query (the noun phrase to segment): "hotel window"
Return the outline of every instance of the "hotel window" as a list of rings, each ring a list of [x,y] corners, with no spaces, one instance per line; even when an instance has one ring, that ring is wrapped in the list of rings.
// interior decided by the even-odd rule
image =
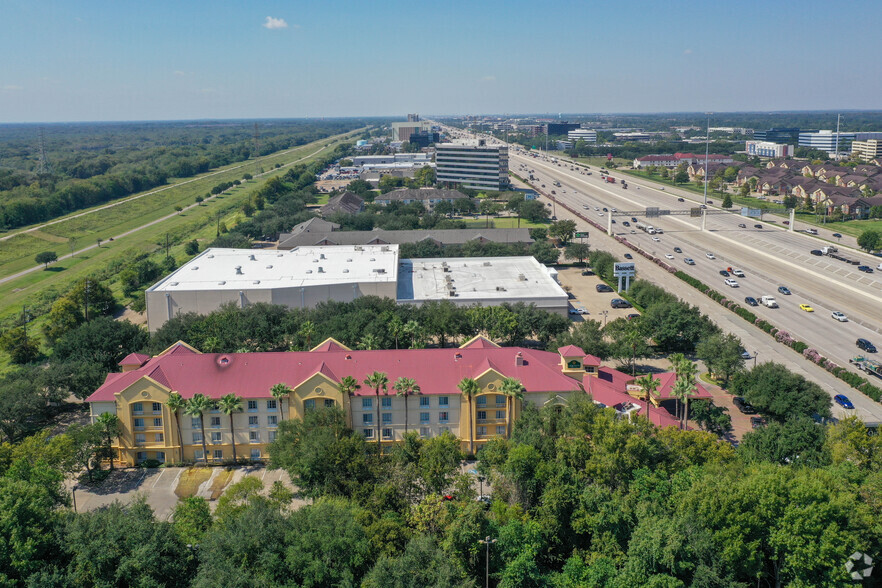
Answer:
[[[506,405],[506,397],[503,395],[496,395],[495,399],[496,405],[497,407]]]
[[[258,409],[258,405],[256,400],[251,400],[247,401],[247,408],[248,412],[256,412]]]
[[[267,411],[276,411],[277,409],[277,400],[273,399],[271,400],[267,400],[266,403]]]
[[[134,425],[135,429],[143,429],[144,427],[144,419],[142,418],[135,418],[134,421]]]
[[[423,438],[428,438],[430,434],[430,430],[429,427],[421,427],[420,430],[420,436]]]
[[[426,423],[430,422],[430,413],[426,412],[421,412],[420,415],[420,422],[422,423]]]
[[[133,414],[138,415],[144,414],[143,413],[143,405],[141,402],[137,402],[132,405]]]
[[[505,419],[505,411],[503,410],[498,410],[497,409],[495,418],[498,419]]]
[[[385,397],[381,399],[381,408],[391,408],[392,406],[392,398],[388,397]]]
[[[447,423],[449,419],[449,413],[445,411],[443,411],[439,413],[439,422],[443,423]]]
[[[215,449],[213,455],[214,459],[218,460],[222,460],[223,458],[223,450],[219,449]]]
[[[162,406],[162,404],[158,402],[152,402],[152,410],[153,414],[161,414]]]
[[[250,458],[253,460],[257,460],[261,458],[261,454],[260,449],[252,449],[250,453]]]
[[[487,427],[485,426],[478,426],[477,429],[477,435],[480,436],[485,436],[487,433]]]
[[[422,408],[428,408],[430,405],[430,398],[426,397],[421,397],[420,400],[419,406]]]
[[[374,433],[373,429],[363,429],[363,434],[366,439],[372,439],[373,437],[373,433]]]
[[[449,404],[449,398],[445,396],[442,396],[438,398],[439,407],[447,407]]]
[[[304,411],[311,411],[315,409],[315,399],[306,399],[308,400],[304,400]]]
[[[324,407],[326,408],[330,408],[335,406],[335,401],[332,399],[324,399]]]
[[[479,410],[478,412],[477,410],[477,419],[480,423],[480,421],[485,421],[487,412],[483,410]]]
[[[392,429],[390,428],[383,428],[382,431],[382,435],[383,439],[391,439],[392,437]]]
[[[213,428],[219,428],[221,425],[221,418],[219,417],[210,417],[210,426]]]
[[[269,442],[273,442],[276,440],[277,436],[277,431],[273,430],[274,431],[269,431],[268,436],[268,438]]]
[[[258,431],[250,431],[249,434],[249,441],[252,443],[256,443],[260,442],[260,438],[259,433]]]
[[[191,428],[195,429],[200,428],[201,428],[201,417],[191,417]]]
[[[165,452],[163,451],[157,451],[156,454],[156,460],[160,462],[160,463],[164,463],[165,461]]]
[[[194,460],[199,461],[203,460],[203,452],[201,449],[197,449],[195,450],[194,451]]]
[[[257,416],[249,416],[248,419],[249,427],[258,427],[259,425],[259,417]]]
[[[203,438],[202,437],[202,433],[197,431],[192,433],[192,441],[194,444],[197,443],[201,443]]]
[[[504,436],[506,433],[506,427],[503,425],[498,425],[496,428],[496,434],[500,436]]]
[[[369,413],[363,413],[362,418],[363,424],[368,425],[373,424],[373,414]]]
[[[162,433],[156,433],[155,436],[155,442],[158,443],[163,443],[164,441],[164,434]]]
[[[220,443],[222,440],[222,433],[220,432],[212,432],[211,435],[211,442],[214,443]]]
[[[146,440],[145,434],[141,433],[136,433],[135,436],[135,440],[136,444],[143,444],[147,441]]]
[[[162,419],[163,418],[159,417],[153,419],[153,427],[160,428],[162,427]]]
[[[368,409],[372,408],[372,399],[370,398],[362,398],[362,408],[364,409]]]
[[[487,398],[486,394],[481,396],[477,397],[477,405],[481,407],[485,407],[487,404]]]
[[[382,423],[385,424],[391,424],[392,420],[392,413],[382,413]]]
[[[278,422],[278,416],[276,415],[269,415],[267,419],[268,421],[268,426],[277,426]]]
[[[145,461],[147,458],[147,452],[146,452],[141,451],[136,453],[136,461],[141,462],[141,461]]]

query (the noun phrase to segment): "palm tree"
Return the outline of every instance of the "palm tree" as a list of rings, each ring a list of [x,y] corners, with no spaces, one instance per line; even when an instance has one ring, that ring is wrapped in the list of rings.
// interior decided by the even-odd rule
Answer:
[[[350,425],[354,430],[355,424],[353,420],[352,395],[362,387],[355,378],[351,376],[345,376],[340,382],[338,386],[340,393],[349,397],[349,409]]]
[[[283,421],[286,418],[284,412],[284,400],[292,391],[286,383],[281,382],[272,386],[270,391],[273,398],[275,398],[279,403]]]
[[[405,324],[399,315],[394,314],[388,322],[387,327],[390,335],[393,337],[395,345],[395,349],[399,349],[399,340],[405,332]]]
[[[396,394],[404,398],[405,412],[405,435],[408,431],[408,396],[412,394],[419,394],[421,390],[420,387],[413,378],[398,377],[393,387],[396,391]]]
[[[651,373],[636,380],[636,384],[640,387],[644,394],[646,403],[647,419],[649,419],[650,403],[651,395],[655,393],[660,383],[660,380],[654,378]]]
[[[696,364],[681,354],[676,354],[682,357],[676,358],[677,362],[673,366],[677,377],[677,381],[684,380],[693,385],[697,371]],[[678,396],[678,403],[681,399],[685,399],[688,406],[688,397],[694,390],[694,385],[689,388],[684,387],[683,390],[688,390],[689,394],[683,396],[682,398]],[[674,358],[672,356],[672,364]]]
[[[312,335],[313,337],[316,332],[316,328],[315,324],[311,321],[307,320],[301,326],[297,334],[305,338],[306,342],[306,348],[307,352],[310,348]]]
[[[170,395],[166,402],[166,405],[171,413],[175,416],[180,450],[179,461],[183,462],[183,441],[180,422],[180,413],[183,412],[186,406],[186,402],[178,392],[174,391],[170,393]]]
[[[405,334],[409,336],[411,340],[410,344],[410,348],[415,348],[415,343],[416,337],[420,331],[420,326],[418,322],[414,320],[410,320],[405,323],[403,329]]]
[[[683,415],[681,419],[681,429],[685,429],[688,419],[688,407],[689,397],[693,395],[695,390],[694,381],[684,378],[678,378],[673,387],[672,393],[685,401]]]
[[[205,438],[204,413],[209,411],[213,407],[214,403],[210,398],[198,392],[190,399],[186,401],[184,408],[184,413],[192,417],[199,417],[200,425],[202,436],[203,460],[207,463],[207,447]]]
[[[458,383],[458,387],[467,401],[469,422],[469,439],[470,455],[474,455],[473,417],[471,406],[472,399],[480,391],[480,387],[477,381],[471,378],[464,378]]]
[[[379,346],[379,339],[374,335],[369,333],[364,335],[358,344],[358,349],[365,350],[376,350]]]
[[[119,436],[120,426],[120,421],[118,415],[111,413],[102,413],[96,419],[96,424],[100,425],[102,435],[105,441],[103,454],[104,452],[109,459],[110,463],[110,470],[114,470],[114,459],[112,447],[112,438]]]
[[[237,396],[233,393],[229,393],[223,396],[222,396],[218,404],[219,409],[225,414],[229,416],[230,422],[233,457],[234,464],[237,460],[234,423],[233,415],[237,412],[241,412],[243,408],[242,398]]]
[[[505,378],[502,382],[500,390],[506,397],[506,436],[510,438],[511,430],[512,411],[514,406],[514,400],[523,400],[523,392],[524,388],[522,382],[515,378]]]
[[[380,431],[380,402],[379,398],[381,388],[384,394],[387,394],[388,377],[386,373],[374,371],[365,378],[364,384],[375,390],[376,402],[376,415],[377,419],[376,426],[378,452],[381,446]]]
[[[680,379],[680,374],[683,364],[687,361],[685,355],[682,353],[674,353],[669,356],[668,360],[672,371],[676,372],[676,379]],[[680,418],[681,409],[680,398],[677,396],[676,414],[677,418]],[[672,395],[676,396],[676,395],[672,387]]]

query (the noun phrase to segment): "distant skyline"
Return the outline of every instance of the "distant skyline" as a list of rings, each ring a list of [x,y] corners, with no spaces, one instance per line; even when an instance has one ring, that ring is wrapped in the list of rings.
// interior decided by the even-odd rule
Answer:
[[[216,3],[197,0],[183,3],[164,0],[140,3],[6,0],[0,22],[0,122],[43,122],[372,116],[532,113],[763,112],[817,110],[878,110],[882,79],[873,60],[882,45],[876,26],[882,21],[882,3],[859,0],[842,5],[812,0],[797,2],[700,2],[450,1],[433,3],[394,1],[373,3],[352,1]]]

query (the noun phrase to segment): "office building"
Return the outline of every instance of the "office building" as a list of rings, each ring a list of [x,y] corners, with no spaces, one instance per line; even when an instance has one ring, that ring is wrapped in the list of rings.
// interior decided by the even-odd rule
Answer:
[[[832,154],[839,153],[850,150],[851,142],[856,138],[854,133],[837,132],[830,130],[821,130],[814,132],[800,132],[798,146],[811,149],[822,150]]]
[[[508,171],[508,149],[505,145],[497,146],[487,145],[484,140],[436,144],[436,178],[438,182],[470,189],[501,191],[509,186]]]
[[[882,157],[882,140],[876,139],[869,139],[865,140],[856,140],[851,143],[852,154],[857,155],[863,159],[868,161]]]
[[[569,131],[579,129],[581,128],[581,124],[577,123],[569,123],[565,121],[564,122],[552,123],[548,123],[546,126],[546,133],[549,135],[567,135]]]
[[[792,157],[794,153],[794,145],[781,144],[764,141],[746,141],[745,146],[746,153],[751,156],[778,158]]]
[[[408,114],[407,117],[407,121],[410,122],[419,122],[420,120],[419,114]]]
[[[392,141],[409,141],[411,135],[423,131],[428,132],[432,130],[432,124],[428,121],[410,121],[406,122],[395,122],[391,124],[392,132]]]
[[[421,148],[427,148],[432,144],[440,142],[441,138],[440,132],[430,131],[419,131],[410,135],[409,142]]]
[[[574,142],[581,140],[587,143],[595,143],[597,140],[597,134],[595,130],[587,129],[576,129],[568,132],[567,135],[568,140]]]
[[[756,130],[753,134],[754,141],[769,142],[783,144],[798,144],[800,131],[800,128],[774,128],[766,130]]]
[[[517,347],[501,347],[480,336],[456,348],[356,351],[330,338],[306,352],[203,353],[180,340],[156,356],[133,353],[119,362],[123,372],[108,374],[104,383],[87,399],[93,421],[106,412],[119,417],[119,434],[112,443],[114,461],[131,466],[147,461],[221,463],[232,460],[234,442],[238,458],[261,460],[268,456],[267,446],[275,440],[281,419],[301,419],[308,412],[333,407],[341,409],[349,426],[370,441],[389,445],[401,441],[407,430],[427,439],[448,432],[459,438],[464,450],[474,443],[476,450],[492,438],[506,438],[527,403],[540,407],[566,406],[575,397],[589,395],[597,405],[610,408],[619,417],[631,419],[641,416],[660,427],[679,425],[672,412],[675,400],[671,393],[677,374],[670,372],[656,375],[660,385],[647,402],[634,377],[603,365],[598,358],[571,344],[554,352]],[[167,403],[173,391],[187,400],[200,393],[215,402],[230,392],[242,398],[243,410],[228,417],[215,407],[197,418],[170,411]],[[400,377],[415,378],[421,392],[400,397],[391,388],[378,394],[366,384],[349,393],[341,392],[341,380],[349,375],[361,383],[372,372],[383,372],[391,383]],[[500,392],[505,378],[515,378],[522,386],[523,398],[511,400]],[[465,378],[475,379],[479,390],[468,402],[457,386]],[[706,389],[698,382],[691,399],[711,398]],[[275,398],[269,390],[283,382],[289,393]]]

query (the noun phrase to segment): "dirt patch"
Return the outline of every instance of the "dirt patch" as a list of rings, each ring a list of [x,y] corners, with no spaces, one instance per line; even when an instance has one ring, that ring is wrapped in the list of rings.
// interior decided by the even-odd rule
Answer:
[[[350,183],[355,180],[351,179],[344,180],[324,180],[316,182],[316,186],[320,192],[330,192],[336,190],[341,190],[345,188]]]
[[[67,243],[69,239],[62,237],[44,232],[39,230],[29,231],[29,234],[34,237],[47,241],[55,243]]]
[[[140,326],[145,326],[147,323],[147,317],[146,312],[136,312],[129,308],[125,308],[122,312],[119,312],[113,317],[117,320],[125,320],[133,324]]]
[[[190,468],[182,473],[179,479],[175,492],[179,499],[183,499],[195,496],[202,484],[209,480],[212,474],[212,468]]]

